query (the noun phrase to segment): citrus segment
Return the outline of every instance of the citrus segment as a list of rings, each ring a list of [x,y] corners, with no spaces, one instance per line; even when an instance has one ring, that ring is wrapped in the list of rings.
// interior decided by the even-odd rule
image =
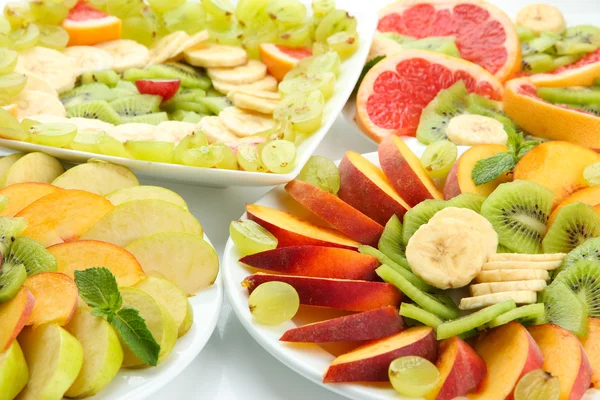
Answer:
[[[600,49],[588,54],[579,60],[571,64],[558,68],[550,73],[536,74],[531,76],[531,80],[537,84],[535,85],[556,87],[569,86],[588,86],[592,85],[594,80],[600,75]]]
[[[282,81],[287,72],[291,70],[299,61],[312,55],[312,49],[303,47],[291,47],[267,43],[260,44],[260,54],[261,60],[267,67],[267,69],[271,75],[275,77],[278,81]]]
[[[111,16],[94,8],[85,1],[79,1],[70,11],[68,17],[63,21],[62,25],[69,35],[68,46],[83,45],[92,45],[108,41],[120,39],[121,33],[121,20],[115,16]]]

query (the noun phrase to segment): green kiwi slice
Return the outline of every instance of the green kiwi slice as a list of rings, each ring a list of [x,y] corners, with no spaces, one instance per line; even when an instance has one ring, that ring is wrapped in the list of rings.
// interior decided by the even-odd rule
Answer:
[[[581,105],[577,104],[567,104],[569,107],[587,112],[600,116],[600,105],[596,104]]]
[[[427,311],[413,304],[407,303],[402,303],[400,309],[400,315],[407,318],[420,322],[424,325],[436,328],[444,321],[434,314]]]
[[[154,65],[146,70],[155,78],[174,79],[180,79],[182,88],[198,88],[206,90],[211,86],[211,82],[209,78],[198,70],[190,66],[175,62]]]
[[[566,256],[562,263],[559,267],[555,272],[555,277],[561,272],[569,269],[581,260],[588,260],[600,262],[600,238],[592,238],[585,241],[581,244],[569,252]]]
[[[27,277],[27,273],[25,267],[21,264],[14,266],[9,266],[3,265],[0,272],[0,303],[6,302],[14,297],[20,289]]]
[[[112,70],[108,70],[104,71],[98,71],[94,72],[88,71],[83,73],[80,78],[82,84],[86,84],[98,82],[106,85],[111,88],[114,88],[120,80],[120,76],[116,72]]]
[[[208,96],[206,97],[200,97],[196,98],[196,102],[200,103],[209,110],[212,114],[217,115],[224,109],[231,106],[233,104],[226,97],[220,96]]]
[[[485,196],[479,195],[472,193],[463,193],[447,201],[446,202],[446,207],[450,207],[465,208],[470,209],[478,213],[481,211],[481,208],[486,198]]]
[[[422,49],[444,54],[458,58],[462,58],[456,43],[456,38],[449,36],[442,36],[438,37],[429,37],[421,39],[405,41],[402,45],[402,48],[407,49]]]
[[[395,215],[393,215],[386,224],[383,232],[378,243],[378,247],[380,251],[395,262],[401,265],[408,265],[405,254],[405,246],[402,237],[402,232],[403,230],[401,220]]]
[[[443,323],[438,326],[436,330],[437,339],[440,340],[459,335],[485,325],[495,318],[507,312],[516,308],[516,303],[512,300],[506,300],[499,303],[487,307],[466,316]]]
[[[26,237],[18,237],[11,245],[4,259],[4,264],[14,266],[23,264],[28,275],[31,276],[43,272],[57,272],[57,263],[55,257],[40,243],[33,239]]]
[[[118,95],[106,85],[102,83],[88,83],[80,86],[69,91],[65,92],[60,95],[60,99],[64,106],[67,108],[80,104],[96,100],[101,100],[110,101],[116,99]]]
[[[544,304],[545,310],[544,317],[539,319],[537,323],[549,323],[557,325],[573,333],[577,336],[581,337],[587,335],[588,317],[588,309],[586,305],[566,284],[561,281],[555,281],[544,289],[540,294],[539,300]]]
[[[522,69],[524,72],[535,73],[540,73],[547,72],[551,71],[554,67],[553,58],[551,55],[543,53],[538,53],[525,56],[522,59]]]
[[[163,104],[162,109],[168,112],[174,112],[178,110],[185,111],[195,112],[196,113],[210,115],[212,114],[209,109],[195,100],[185,101],[187,100],[177,100],[170,102],[174,99],[170,99],[168,104]]]
[[[540,303],[532,304],[522,306],[506,312],[491,320],[488,324],[488,328],[493,328],[515,320],[525,325],[533,324],[537,320],[544,315],[544,304]]]
[[[578,25],[566,29],[564,33],[563,38],[556,46],[557,53],[561,55],[567,55],[594,52],[600,45],[600,28],[592,25]]]
[[[526,56],[534,54],[547,52],[549,50],[561,39],[560,35],[553,34],[548,32],[549,33],[542,33],[540,36],[529,41],[521,44],[522,51],[522,55]]]
[[[440,91],[430,103],[423,109],[417,130],[416,136],[419,141],[425,144],[429,144],[439,140],[443,140],[447,138],[446,131],[449,121],[454,117],[463,113],[466,106],[465,102],[468,92],[463,81],[458,81],[448,88]]]
[[[596,318],[600,316],[600,263],[595,261],[581,260],[570,268],[557,275],[556,280],[563,283],[571,289],[587,306],[588,316]]]
[[[534,182],[522,180],[501,184],[494,191],[484,202],[481,209],[481,213],[492,225],[498,234],[499,245],[518,253],[529,253],[534,254],[542,252],[542,242],[547,230],[547,222],[551,211],[554,194],[549,190]]]
[[[600,214],[597,213],[592,206],[582,203],[574,203],[563,207],[559,211],[553,223],[542,242],[542,248],[545,253],[568,253],[590,238],[600,237]]]
[[[557,104],[568,104],[591,105],[600,105],[600,90],[595,87],[586,87],[575,86],[571,87],[541,87],[537,88],[537,96],[546,101]]]
[[[158,112],[159,112],[159,108],[162,98],[159,96],[142,94],[112,100],[109,104],[117,113],[123,117],[131,117]]]
[[[122,75],[124,80],[131,82],[135,82],[137,80],[162,78],[158,74],[154,73],[148,69],[130,68],[125,70]]]
[[[386,282],[394,285],[404,294],[424,309],[434,314],[443,319],[453,319],[458,317],[459,313],[458,309],[454,303],[454,307],[445,304],[437,299],[431,294],[421,291],[399,273],[387,265],[384,264],[376,270],[377,275]]]
[[[206,91],[202,89],[196,88],[180,88],[176,94],[170,99],[166,101],[162,104],[163,107],[168,106],[170,103],[180,101],[195,101],[196,98],[201,97],[206,97]]]
[[[170,120],[182,121],[186,122],[199,123],[202,118],[209,114],[203,114],[190,111],[180,110],[176,110],[168,114]]]
[[[528,28],[519,25],[515,25],[519,40],[522,42],[526,42],[532,40],[537,37],[536,33],[532,30]]]
[[[27,227],[27,223],[24,218],[20,218],[0,217],[0,254],[5,260],[8,249],[11,245],[16,239],[25,229]]]
[[[446,202],[439,200],[429,199],[420,203],[405,213],[403,223],[403,233],[402,238],[405,246],[407,245],[409,240],[421,225],[425,224],[439,211],[446,207]]]
[[[154,113],[145,114],[129,117],[123,117],[123,121],[127,123],[147,123],[153,125],[157,125],[161,123],[169,120],[168,116],[166,112],[156,112]]]
[[[109,105],[107,101],[101,100],[96,100],[75,105],[67,108],[67,113],[69,117],[78,117],[102,120],[102,121],[117,125],[122,123],[122,117]]]

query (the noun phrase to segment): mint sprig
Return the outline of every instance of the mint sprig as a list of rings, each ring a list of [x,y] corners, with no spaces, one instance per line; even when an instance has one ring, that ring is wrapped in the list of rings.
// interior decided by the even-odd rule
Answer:
[[[156,366],[158,362],[158,356],[160,352],[160,347],[149,330],[144,320],[139,314],[138,310],[127,307],[122,307],[122,298],[114,275],[106,267],[96,267],[74,272],[75,280],[80,296],[92,309],[91,313],[96,316],[103,317],[114,327],[123,341],[140,360],[149,365]]]

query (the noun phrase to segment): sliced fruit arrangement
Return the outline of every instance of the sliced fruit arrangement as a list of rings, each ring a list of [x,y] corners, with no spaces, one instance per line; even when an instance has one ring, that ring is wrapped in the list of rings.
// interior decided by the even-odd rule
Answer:
[[[2,159],[2,204],[0,252],[3,260],[0,270],[0,397],[9,400],[17,398],[50,399],[91,397],[100,391],[116,377],[120,369],[156,366],[168,357],[178,338],[186,334],[195,321],[202,321],[202,315],[196,315],[188,298],[214,283],[219,270],[219,262],[215,250],[204,239],[201,225],[189,212],[183,199],[167,189],[140,185],[138,179],[127,168],[103,162],[81,164],[65,171],[57,160],[43,153],[13,154]]]

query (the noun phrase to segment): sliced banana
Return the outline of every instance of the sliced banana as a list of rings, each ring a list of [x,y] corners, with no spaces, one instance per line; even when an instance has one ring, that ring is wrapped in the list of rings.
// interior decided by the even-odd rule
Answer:
[[[259,61],[255,60],[249,60],[247,64],[235,67],[227,68],[207,68],[207,73],[211,80],[217,80],[225,83],[239,85],[253,83],[264,78],[267,74],[267,70],[266,65]]]
[[[214,143],[223,142],[230,142],[238,140],[238,138],[223,122],[218,116],[205,116],[199,121],[198,127],[206,136],[210,144]]]
[[[31,49],[20,53],[19,54],[17,65],[14,71],[28,75],[32,74],[46,82],[59,93],[70,90],[74,87],[79,70],[74,61],[58,51],[42,47],[35,47]]]
[[[493,270],[483,271],[476,277],[476,281],[481,283],[486,282],[499,282],[510,281],[533,280],[549,280],[549,274],[547,270],[532,269],[524,270],[505,269],[503,270]]]
[[[76,118],[69,118],[68,122],[76,125],[78,129],[84,129],[94,131],[99,133],[102,132],[107,132],[114,127],[114,125],[100,120],[88,118],[74,117]]]
[[[565,258],[566,254],[565,253],[543,254],[531,254],[509,253],[498,253],[489,258],[489,262],[496,261],[534,261],[538,262],[549,261],[561,261]]]
[[[62,123],[67,122],[72,123],[72,119],[65,117],[55,115],[51,114],[39,114],[37,115],[32,115],[27,117],[27,119],[33,120],[42,123]]]
[[[208,45],[186,50],[184,53],[185,58],[188,63],[194,66],[209,68],[234,67],[247,64],[248,58],[246,51],[242,47],[214,44],[210,44]]]
[[[219,113],[219,117],[223,122],[226,127],[239,137],[245,137],[255,135],[269,130],[275,128],[275,121],[270,117],[260,114],[242,110],[242,109],[232,106],[224,109]]]
[[[538,280],[510,281],[501,282],[485,283],[475,284],[470,286],[471,296],[478,296],[495,293],[517,291],[531,291],[538,292],[543,290],[547,285],[546,281],[542,279]]]
[[[507,144],[508,136],[502,123],[493,118],[480,115],[470,114],[462,114],[451,119],[447,127],[446,132],[448,139],[458,145],[470,145],[468,146],[483,144]]]
[[[259,98],[271,100],[276,100],[278,101],[282,99],[281,93],[275,91],[275,92],[271,91],[252,89],[244,88],[242,87],[228,93],[228,97],[236,93],[240,93],[248,95]]]
[[[533,4],[522,8],[517,14],[516,21],[517,25],[530,29],[537,33],[548,32],[563,33],[566,27],[566,22],[564,17],[558,8],[547,4]]]
[[[562,260],[558,260],[556,261],[494,261],[484,264],[483,270],[491,270],[514,269],[539,269],[551,271],[556,269],[562,264]]]
[[[105,50],[91,46],[72,46],[64,49],[63,54],[72,59],[73,59],[79,71],[79,75],[85,72],[101,71],[111,69],[114,63],[113,56]]]
[[[32,73],[27,74],[27,79],[26,84],[23,91],[28,91],[33,90],[42,92],[47,93],[56,97],[58,97],[57,91],[47,82],[38,76]]]
[[[402,50],[402,46],[400,44],[393,40],[380,35],[375,35],[370,48],[367,60],[371,60],[377,57],[382,56],[387,56],[398,52]]]
[[[277,91],[278,83],[276,79],[270,75],[266,75],[263,79],[250,84],[240,85],[234,85],[222,82],[215,80],[212,81],[213,87],[218,91],[226,95],[232,91],[268,91],[273,92]]]
[[[210,38],[210,34],[207,30],[203,30],[192,35],[189,38],[184,44],[184,51],[189,49],[193,49],[205,42]]]
[[[112,128],[108,129],[106,133],[118,140],[122,142],[125,142],[129,140],[156,140],[156,128],[154,125],[143,123],[127,123],[122,125],[113,126]]]
[[[112,56],[114,61],[112,68],[118,72],[122,72],[131,68],[142,68],[147,64],[150,59],[150,53],[147,47],[140,44],[132,40],[120,39],[94,45],[94,47],[104,50]]]
[[[533,291],[508,291],[510,292],[494,293],[471,297],[462,298],[458,307],[462,310],[468,310],[481,308],[496,304],[506,300],[513,300],[518,304],[529,304],[537,302],[537,293]]]
[[[176,31],[162,38],[156,42],[150,50],[150,59],[147,65],[152,65],[161,64],[171,59],[176,59],[186,48],[186,43],[190,40],[190,36],[185,31]]]
[[[41,114],[49,114],[64,117],[66,116],[66,110],[63,104],[56,96],[46,93],[38,91],[24,91],[19,94],[15,100],[17,107],[16,113],[19,120]]]
[[[279,103],[279,100],[275,100],[267,99],[263,98],[237,91],[229,92],[227,96],[230,100],[234,106],[242,109],[261,113],[266,114],[273,114],[276,108]],[[271,91],[266,93],[272,93]]]
[[[156,126],[156,140],[161,141],[166,141],[173,142],[177,144],[185,137],[193,133],[198,127],[198,125],[193,123],[188,122],[176,121],[164,121]]]

